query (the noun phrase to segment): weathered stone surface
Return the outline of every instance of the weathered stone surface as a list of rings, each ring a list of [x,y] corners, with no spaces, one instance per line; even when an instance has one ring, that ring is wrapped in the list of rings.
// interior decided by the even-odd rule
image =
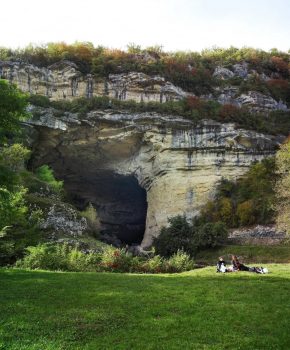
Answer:
[[[233,65],[233,68],[235,75],[240,77],[241,78],[246,78],[248,75],[248,64],[246,62],[242,62],[244,63],[238,64]]]
[[[180,88],[167,81],[162,76],[149,76],[143,73],[135,72],[109,75],[108,79],[103,80],[90,74],[85,75],[80,72],[74,63],[67,61],[58,62],[46,68],[40,68],[29,64],[18,62],[0,62],[0,78],[8,79],[11,82],[16,84],[21,90],[34,94],[40,94],[48,97],[53,100],[72,99],[83,97],[102,96],[107,96],[122,100],[133,100],[137,102],[164,102],[172,100],[179,100],[192,94],[184,91]],[[273,110],[287,110],[287,105],[281,101],[275,101],[271,96],[267,96],[255,91],[251,91],[246,94],[238,95],[238,87],[228,86],[221,88],[216,88],[216,97],[211,94],[202,97],[209,100],[213,99],[223,104],[227,103],[239,106],[245,105],[249,107],[251,111],[257,112],[265,112]],[[217,78],[225,80],[236,76],[247,79],[253,75],[258,75],[258,73],[252,71],[248,72],[247,63],[235,64],[232,71],[219,65],[212,74]],[[271,79],[261,73],[261,79]]]
[[[243,94],[239,96],[239,97],[235,99],[238,103],[238,104],[249,107],[250,110],[257,112],[267,111],[280,110],[287,110],[287,105],[286,105],[281,101],[278,102],[270,96],[268,96],[256,91],[250,91],[246,94]]]
[[[63,179],[69,193],[83,204],[90,202],[95,206],[105,231],[119,232],[118,223],[122,223],[123,227],[132,233],[140,227],[145,208],[137,205],[145,198],[128,177],[134,177],[147,194],[147,210],[145,234],[142,243],[143,247],[149,246],[163,225],[167,225],[168,218],[178,214],[184,214],[189,218],[198,214],[201,207],[214,193],[217,182],[224,178],[235,179],[242,175],[252,162],[272,154],[281,140],[275,137],[235,128],[233,124],[223,124],[207,120],[196,126],[189,121],[175,116],[161,116],[155,113],[128,114],[111,111],[93,111],[80,121],[80,125],[60,116],[61,128],[55,128],[56,123],[37,123],[36,127],[39,133],[33,162],[34,166],[44,163],[51,165],[59,177]],[[118,193],[121,187],[125,190]]]
[[[47,68],[40,68],[33,65],[19,62],[0,62],[0,78],[4,78],[17,85],[23,91],[31,93],[44,95],[54,100],[68,99],[70,100],[81,97],[106,96],[123,100],[134,100],[138,102],[147,102],[151,101],[160,102],[164,102],[170,100],[178,100],[188,95],[186,92],[159,76],[149,76],[143,73],[132,72],[121,74],[111,74],[107,80],[102,80],[90,74],[85,75],[80,72],[74,63],[67,61],[63,61],[52,65]]]
[[[219,66],[217,67],[216,67],[214,72],[213,75],[215,77],[223,80],[228,79],[234,77],[235,74],[230,70],[224,67]]]
[[[51,206],[44,220],[41,224],[40,227],[44,229],[49,229],[53,231],[57,234],[61,233],[75,237],[80,236],[87,228],[87,220],[83,217],[78,219],[78,213],[74,209],[63,203],[59,202]]]
[[[232,230],[229,235],[229,239],[234,242],[245,244],[265,244],[267,245],[278,244],[284,241],[286,237],[286,232],[278,231],[274,225],[270,225],[266,226],[262,225],[257,225],[257,226]]]
[[[115,98],[123,100],[134,100],[138,102],[148,102],[152,101],[163,102],[170,100],[177,100],[189,95],[181,89],[168,82],[163,78],[159,76],[155,76],[151,77],[143,73],[133,72],[122,74],[113,74],[109,75],[108,87],[109,95]]]

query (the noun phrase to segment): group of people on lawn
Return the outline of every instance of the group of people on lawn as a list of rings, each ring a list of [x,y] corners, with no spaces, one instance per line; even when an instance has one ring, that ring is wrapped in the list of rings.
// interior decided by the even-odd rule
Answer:
[[[245,271],[258,273],[263,274],[268,272],[267,268],[259,267],[249,267],[239,262],[239,261],[236,255],[232,255],[231,258],[231,263],[233,263],[229,266],[227,266],[225,261],[223,257],[219,257],[219,259],[217,265],[217,272],[224,272],[222,273],[228,272]]]

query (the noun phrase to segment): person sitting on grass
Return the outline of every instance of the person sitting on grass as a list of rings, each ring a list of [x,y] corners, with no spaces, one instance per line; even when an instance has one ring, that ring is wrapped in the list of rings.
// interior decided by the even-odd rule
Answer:
[[[225,262],[223,257],[219,257],[219,259],[216,266],[217,267],[217,271],[215,272],[227,272],[226,263],[227,262]]]
[[[233,271],[249,271],[249,267],[245,266],[244,264],[240,263],[236,255],[232,255],[232,263]]]

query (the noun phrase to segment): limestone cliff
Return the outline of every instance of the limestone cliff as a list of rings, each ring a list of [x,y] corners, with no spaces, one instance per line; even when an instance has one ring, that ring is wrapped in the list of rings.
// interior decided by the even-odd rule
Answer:
[[[40,67],[25,63],[13,62],[0,62],[0,78],[4,78],[17,85],[23,91],[33,94],[45,95],[53,100],[67,99],[71,100],[79,97],[106,96],[122,100],[134,100],[138,102],[148,102],[150,101],[163,102],[170,100],[178,100],[188,95],[186,92],[167,81],[163,77],[157,76],[152,77],[142,73],[134,72],[126,74],[113,74],[109,75],[108,79],[100,79],[90,74],[84,75],[80,72],[74,63],[67,61],[56,63],[46,68]]]
[[[51,165],[58,177],[64,180],[67,191],[76,205],[83,209],[90,201],[97,210],[101,223],[101,229],[104,234],[114,234],[120,239],[129,243],[139,243],[141,239],[143,248],[150,245],[162,226],[167,224],[168,217],[183,213],[189,218],[198,214],[199,210],[214,193],[216,183],[224,177],[234,179],[244,174],[251,163],[274,153],[281,138],[236,128],[233,124],[223,124],[206,119],[198,125],[177,116],[165,116],[152,113],[140,113],[135,114],[111,110],[105,111],[97,110],[89,112],[86,116],[48,109],[37,109],[36,117],[29,122],[38,132],[38,136],[34,143],[34,151],[31,166],[36,167],[45,163]],[[102,80],[92,75],[82,75],[74,63],[63,61],[44,68],[38,67],[21,62],[0,62],[0,76],[18,85],[19,88],[30,93],[44,95],[54,100],[71,99],[104,95],[122,100],[133,100],[140,102],[178,100],[191,95],[159,76],[151,76],[135,72],[111,75]],[[267,111],[288,108],[281,102],[277,102],[273,98],[254,91],[239,95],[237,87],[231,86],[215,87],[215,92],[202,98],[217,100],[222,103],[228,103],[248,106],[254,111]],[[218,66],[213,75],[225,81],[235,76],[247,79],[257,72],[249,72],[247,65],[236,64],[232,70]]]
[[[34,144],[35,148],[32,166],[47,163],[53,167],[58,177],[64,180],[67,189],[73,200],[82,205],[91,202],[97,209],[103,230],[114,232],[122,239],[122,235],[133,235],[146,229],[142,242],[143,247],[149,246],[163,225],[167,224],[168,217],[181,214],[191,217],[197,214],[202,206],[214,193],[216,184],[222,177],[234,179],[242,175],[251,163],[273,153],[280,142],[280,138],[235,128],[233,124],[221,124],[207,119],[197,126],[191,122],[175,116],[163,116],[152,113],[133,114],[115,111],[92,111],[84,118],[79,119],[77,115],[67,113],[60,117],[55,117],[55,110],[41,110],[39,120],[30,122],[38,131],[38,137]]]
[[[78,69],[77,64],[67,61],[62,61],[45,68],[36,66],[22,62],[0,61],[0,78],[6,79],[15,84],[23,91],[33,94],[38,94],[47,96],[52,100],[57,100],[66,99],[71,100],[82,97],[105,96],[122,100],[134,100],[137,102],[163,102],[173,100],[178,100],[194,94],[185,91],[158,75],[150,76],[140,72],[134,72],[119,74],[110,74],[106,79],[97,77],[91,74],[82,74]],[[213,94],[204,95],[200,97],[209,100],[215,100],[223,104],[232,104],[238,106],[247,106],[252,112],[266,112],[274,110],[287,110],[287,105],[282,101],[277,101],[269,95],[265,95],[256,91],[250,91],[246,94],[239,94],[237,86],[226,85],[222,88],[216,87]],[[256,71],[248,71],[247,65],[236,64],[233,71],[222,67],[217,67],[212,75],[218,79],[225,80],[234,77],[241,77],[246,80],[258,74]],[[261,73],[260,79],[271,79]]]

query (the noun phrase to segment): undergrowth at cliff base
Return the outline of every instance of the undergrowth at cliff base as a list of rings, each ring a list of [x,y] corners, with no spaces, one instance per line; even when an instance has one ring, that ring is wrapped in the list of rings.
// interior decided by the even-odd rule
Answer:
[[[290,341],[289,325],[290,265],[268,265],[269,275],[250,274],[246,272],[227,274],[217,274],[214,267],[199,269],[181,274],[145,275],[101,273],[67,273],[0,269],[0,350],[93,350],[97,349],[116,350],[132,349],[136,350],[175,349],[196,349],[213,350],[238,349],[242,350],[265,349],[288,349]]]
[[[47,243],[29,247],[26,250],[27,252],[24,258],[16,262],[16,266],[22,268],[50,270],[63,271],[83,271],[106,272],[121,272],[144,273],[173,273],[191,270],[195,267],[194,262],[188,254],[181,250],[176,251],[172,256],[166,259],[158,255],[153,255],[145,257],[134,256],[123,248],[116,248],[112,246],[105,246],[97,252],[85,253],[78,249],[67,244],[51,244]]]
[[[184,216],[178,215],[168,219],[169,225],[161,229],[159,235],[152,241],[157,253],[163,256],[169,256],[175,253],[179,249],[183,249],[189,254],[193,256],[205,249],[217,247],[223,245],[227,242],[229,228],[243,227],[260,224],[265,225],[275,223],[275,213],[274,208],[276,200],[274,188],[275,182],[279,177],[277,172],[274,158],[267,158],[259,162],[252,164],[247,172],[241,177],[234,182],[223,178],[217,186],[214,198],[208,201],[201,210],[200,216],[190,221]]]

